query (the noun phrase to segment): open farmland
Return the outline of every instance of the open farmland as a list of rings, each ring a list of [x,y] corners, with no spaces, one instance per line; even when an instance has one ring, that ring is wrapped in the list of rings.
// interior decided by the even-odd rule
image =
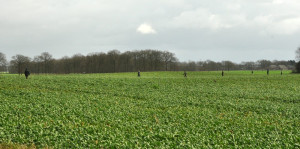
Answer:
[[[141,72],[142,77],[138,78],[136,73],[94,74],[46,75],[31,75],[27,81],[24,76],[0,74],[0,144],[24,145],[42,147],[67,148],[98,148],[102,147],[133,148],[139,147],[146,148],[251,148],[300,148],[300,76],[286,71],[281,77],[280,71],[271,71],[268,77],[265,71],[255,71],[253,76],[249,71],[226,72],[223,78],[220,72],[188,72],[188,78],[183,78],[183,72]]]

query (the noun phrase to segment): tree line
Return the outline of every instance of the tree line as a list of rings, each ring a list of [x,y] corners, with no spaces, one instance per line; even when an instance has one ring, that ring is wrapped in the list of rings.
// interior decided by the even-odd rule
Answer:
[[[235,63],[231,61],[225,61],[217,62],[209,60],[203,61],[198,61],[180,62],[173,52],[163,51],[149,49],[147,50],[141,50],[121,52],[117,50],[112,50],[106,53],[102,52],[96,53],[91,53],[87,55],[77,54],[70,57],[65,56],[65,57],[58,59],[54,59],[50,53],[44,52],[33,58],[18,54],[12,57],[10,62],[7,62],[5,55],[0,52],[0,72],[7,71],[10,73],[17,73],[22,74],[27,67],[32,73],[40,74],[38,73],[55,73],[59,74],[78,73],[101,73],[124,72],[149,71],[215,71],[222,70],[226,71],[235,70],[263,70],[267,69],[276,70],[283,70],[287,69],[292,70],[296,67],[300,66],[300,62],[298,62],[296,66],[296,61],[292,60],[286,61],[278,61],[260,60],[253,62],[249,62]]]
[[[13,56],[9,64],[8,69],[9,73],[17,73],[21,74],[27,68],[33,73],[60,73],[64,74],[73,73],[102,73],[123,72],[146,71],[172,71],[176,70],[176,65],[178,60],[175,56],[175,54],[167,51],[149,50],[143,50],[129,51],[122,53],[117,50],[112,50],[106,53],[102,52],[98,53],[92,53],[85,56],[81,54],[76,54],[71,57],[66,56],[62,58],[58,59],[54,59],[51,53],[45,52],[40,55],[34,57],[33,59],[29,57],[20,54]]]

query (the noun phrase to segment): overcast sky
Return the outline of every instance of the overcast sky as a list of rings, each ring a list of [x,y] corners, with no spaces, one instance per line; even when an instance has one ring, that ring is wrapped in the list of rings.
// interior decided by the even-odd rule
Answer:
[[[167,50],[176,54],[180,61],[196,60],[195,61],[208,59],[216,61],[229,60],[236,62],[247,61],[255,61],[259,59],[278,60],[290,60],[295,58],[295,51],[300,45],[300,0],[295,0],[0,0],[0,52],[4,53],[9,60],[13,55],[20,54],[32,57],[39,55],[43,52],[48,52],[56,58],[80,53],[85,55],[94,52],[106,52],[115,48],[122,52],[130,50],[149,49]]]

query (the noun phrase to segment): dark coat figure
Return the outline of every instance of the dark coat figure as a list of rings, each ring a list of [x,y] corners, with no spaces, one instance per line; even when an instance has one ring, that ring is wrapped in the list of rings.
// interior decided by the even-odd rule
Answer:
[[[281,75],[283,75],[282,69],[281,71]]]
[[[28,68],[26,68],[24,73],[27,80],[29,78],[27,77],[31,74],[30,73],[27,69]]]
[[[140,71],[138,71],[138,77],[140,77]]]
[[[254,74],[254,73],[253,69],[251,73]]]
[[[183,75],[185,76],[183,77],[187,77],[187,74],[185,70]]]
[[[269,69],[267,69],[267,75],[269,75]]]
[[[224,71],[222,69],[222,76],[224,76]]]

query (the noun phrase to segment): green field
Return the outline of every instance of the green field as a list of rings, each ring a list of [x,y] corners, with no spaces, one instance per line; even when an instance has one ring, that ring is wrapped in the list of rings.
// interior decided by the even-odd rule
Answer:
[[[223,78],[220,72],[188,72],[188,78],[183,78],[183,72],[141,72],[142,77],[138,78],[136,73],[94,74],[46,75],[31,75],[27,81],[24,76],[0,74],[0,144],[5,145],[9,144],[42,147],[67,148],[160,148],[300,148],[300,75],[292,74],[286,70],[282,76],[279,71],[271,71],[268,77],[265,71],[255,71],[253,76],[249,71],[226,71]]]

